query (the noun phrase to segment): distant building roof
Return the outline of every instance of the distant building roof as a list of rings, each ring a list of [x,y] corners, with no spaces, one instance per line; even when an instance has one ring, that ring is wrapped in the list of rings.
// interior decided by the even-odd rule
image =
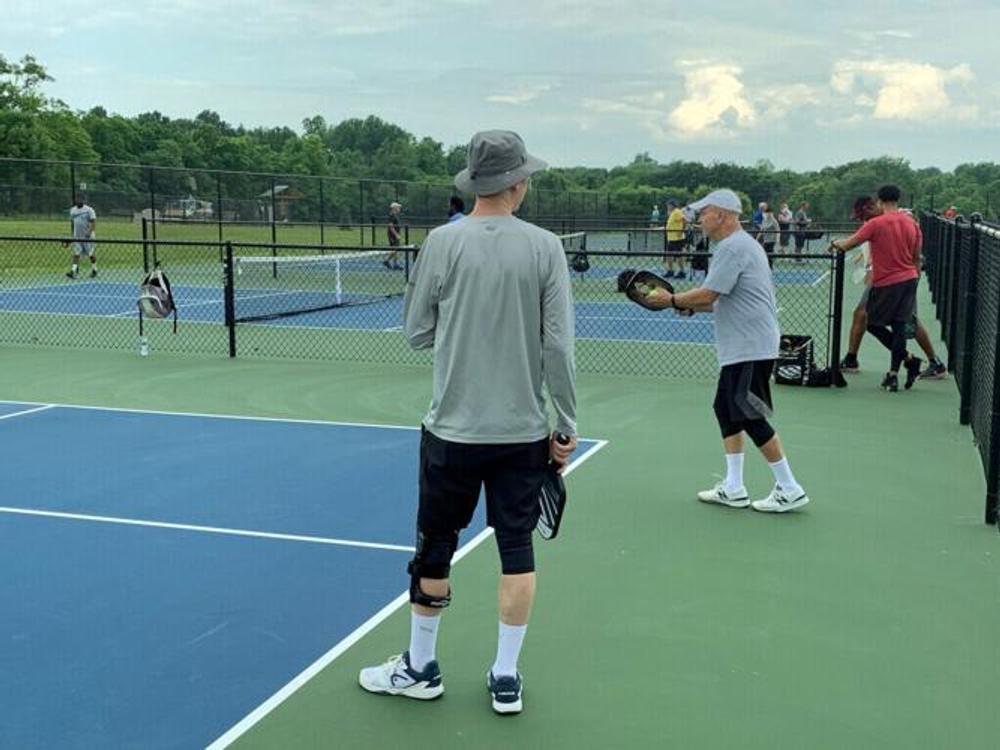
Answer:
[[[304,193],[297,190],[291,186],[285,185],[274,185],[274,195],[276,198],[295,199],[300,199],[305,197]],[[264,198],[271,198],[271,189],[267,189],[257,197]]]

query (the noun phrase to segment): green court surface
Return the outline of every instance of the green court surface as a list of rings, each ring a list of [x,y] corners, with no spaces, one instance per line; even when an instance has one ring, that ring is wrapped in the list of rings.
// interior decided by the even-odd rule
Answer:
[[[953,380],[917,384],[912,392],[885,395],[876,388],[886,355],[869,337],[861,355],[863,370],[842,390],[775,387],[776,420],[795,472],[814,501],[800,513],[772,516],[700,505],[693,494],[713,484],[724,463],[710,407],[713,383],[585,375],[579,381],[580,434],[610,442],[568,478],[571,505],[559,540],[537,544],[539,592],[521,663],[525,681],[525,712],[518,717],[494,717],[483,683],[495,649],[497,555],[490,539],[454,567],[454,604],[444,615],[438,651],[447,693],[432,704],[366,694],[357,686],[357,670],[405,648],[409,630],[405,608],[397,611],[234,742],[237,748],[429,747],[438,748],[996,748],[1000,683],[1000,536],[983,522],[984,475],[968,429],[957,424],[958,399]],[[428,368],[344,363],[297,363],[6,347],[0,349],[0,395],[2,399],[395,424],[417,424],[430,397]],[[747,485],[756,497],[768,492],[771,477],[759,455],[747,455]],[[84,477],[92,445],[72,456]],[[401,568],[399,591],[408,585]]]

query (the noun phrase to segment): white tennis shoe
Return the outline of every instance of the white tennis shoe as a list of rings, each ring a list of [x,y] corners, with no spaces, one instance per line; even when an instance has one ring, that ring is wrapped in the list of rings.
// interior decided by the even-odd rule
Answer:
[[[752,502],[753,509],[762,512],[783,513],[798,509],[809,503],[809,498],[801,487],[792,493],[785,492],[777,483],[767,497]]]
[[[706,503],[719,504],[734,508],[747,508],[750,504],[750,500],[746,488],[742,486],[734,491],[727,491],[723,482],[719,482],[712,489],[698,492],[697,496],[699,500]]]
[[[362,669],[359,674],[359,684],[367,691],[380,694],[399,695],[420,700],[433,700],[444,693],[442,676],[436,659],[427,664],[422,671],[416,671],[410,665],[408,651],[391,657],[383,664]]]

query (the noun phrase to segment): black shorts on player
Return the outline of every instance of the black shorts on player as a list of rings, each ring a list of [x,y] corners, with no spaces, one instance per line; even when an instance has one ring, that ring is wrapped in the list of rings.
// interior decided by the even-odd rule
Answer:
[[[486,492],[486,516],[488,525],[494,528],[500,553],[502,571],[506,576],[534,572],[532,537],[540,512],[538,495],[549,460],[549,437],[534,442],[502,444],[472,444],[447,441],[424,429],[421,437],[419,491],[418,530],[421,540],[450,539],[471,523],[483,486]],[[449,570],[437,567],[427,578],[446,578]]]

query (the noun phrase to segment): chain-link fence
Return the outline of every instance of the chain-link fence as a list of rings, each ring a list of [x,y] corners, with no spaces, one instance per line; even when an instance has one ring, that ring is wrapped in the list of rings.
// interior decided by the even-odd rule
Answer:
[[[430,353],[411,351],[402,332],[403,293],[417,247],[339,246],[168,240],[97,240],[94,245],[97,262],[95,276],[84,251],[76,279],[66,277],[74,247],[61,238],[0,238],[0,342],[128,350],[139,345],[138,287],[146,271],[158,264],[171,280],[180,320],[176,334],[168,320],[144,321],[148,350],[258,357],[430,364]],[[703,314],[684,319],[671,311],[651,312],[629,303],[617,288],[618,273],[627,268],[647,268],[671,275],[678,291],[693,287],[703,278],[711,260],[707,244],[665,257],[661,233],[644,230],[576,233],[563,238],[571,274],[576,309],[577,363],[580,372],[677,377],[713,377],[717,369],[712,316]],[[772,255],[782,333],[810,341],[816,369],[836,364],[834,306],[837,272],[836,259],[825,254]]]
[[[224,225],[240,224],[242,233],[221,237],[241,241],[272,241],[271,235],[283,235],[277,240],[293,243],[362,243],[361,238],[339,236],[338,231],[384,219],[391,201],[403,204],[402,222],[413,227],[434,226],[446,221],[449,198],[459,195],[471,209],[475,196],[460,193],[450,182],[437,182],[230,171],[144,165],[25,159],[0,157],[0,218],[36,223],[33,235],[54,230],[45,223],[64,221],[66,210],[76,197],[82,195],[104,221],[120,225],[117,238],[136,237],[125,232],[141,215],[158,222],[191,225],[216,224],[216,240]],[[707,186],[693,188],[639,186],[612,191],[556,189],[565,179],[554,171],[539,176],[521,208],[520,217],[560,233],[615,227],[637,227],[664,223],[667,200],[679,201],[682,205],[702,196]],[[846,185],[837,186],[761,184],[748,197],[753,204],[764,200],[775,207],[787,201],[794,211],[805,200],[813,217],[825,222],[848,219],[858,188]],[[904,190],[904,203],[915,208],[934,208],[935,194]],[[998,209],[987,191],[981,209],[992,218]],[[737,175],[717,175],[720,180],[739,180]],[[650,213],[653,205],[661,215],[655,221]],[[872,191],[876,185],[869,185],[861,191]]]
[[[1000,379],[996,371],[1000,358],[1000,227],[977,221],[967,222],[961,216],[952,221],[925,213],[921,219],[924,241],[925,266],[938,319],[942,327],[942,337],[949,349],[949,368],[954,374],[960,394],[960,423],[971,425],[984,468],[987,490],[985,518],[987,523],[997,523],[1000,476]]]

